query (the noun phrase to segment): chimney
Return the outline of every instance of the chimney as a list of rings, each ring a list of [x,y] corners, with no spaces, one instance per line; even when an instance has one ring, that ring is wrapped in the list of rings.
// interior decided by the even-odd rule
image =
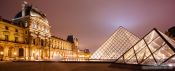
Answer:
[[[25,11],[26,13],[25,8],[28,3],[25,1],[23,1],[22,8],[22,17],[26,16],[25,15]]]
[[[74,40],[73,35],[68,35],[67,40],[68,41],[74,43]]]

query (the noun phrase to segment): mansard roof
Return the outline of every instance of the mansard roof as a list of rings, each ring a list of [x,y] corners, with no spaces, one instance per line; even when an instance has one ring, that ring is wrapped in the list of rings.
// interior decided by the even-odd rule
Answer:
[[[27,4],[25,4],[24,8],[25,12],[25,16],[31,16],[32,12],[33,12],[39,15],[43,18],[46,19],[46,15],[41,11],[39,10],[35,7],[31,5]],[[14,18],[18,18],[22,17],[22,10],[20,11],[16,14]]]
[[[0,21],[6,22],[8,24],[18,27],[23,28],[23,25],[22,24],[13,22],[9,20],[5,19],[1,17],[0,16]]]

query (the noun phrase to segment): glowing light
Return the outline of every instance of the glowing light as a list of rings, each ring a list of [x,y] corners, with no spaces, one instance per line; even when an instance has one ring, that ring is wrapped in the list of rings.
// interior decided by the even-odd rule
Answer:
[[[57,56],[56,52],[55,54],[54,52],[53,56]]]
[[[175,60],[175,57],[173,57],[172,60]]]
[[[55,52],[53,54],[53,60],[56,61],[62,60],[62,56],[59,54]]]
[[[3,52],[1,50],[0,54],[3,55]]]
[[[168,64],[168,66],[172,67],[174,65],[172,64]]]
[[[39,52],[36,52],[36,55],[39,56]]]
[[[16,55],[18,53],[15,52],[12,54]]]

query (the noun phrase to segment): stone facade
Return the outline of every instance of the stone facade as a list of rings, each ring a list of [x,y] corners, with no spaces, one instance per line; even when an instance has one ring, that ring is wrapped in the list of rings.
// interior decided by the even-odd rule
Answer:
[[[19,12],[17,14],[13,20],[12,18],[12,21],[5,20],[7,19],[0,18],[0,59],[3,60],[73,60],[79,58],[78,47],[78,40],[77,38],[73,38],[65,40],[52,35],[51,36],[50,29],[51,27],[48,22],[45,14],[40,11],[35,7],[34,7],[26,2],[25,1],[22,5],[22,10]],[[69,41],[72,40],[74,41]]]

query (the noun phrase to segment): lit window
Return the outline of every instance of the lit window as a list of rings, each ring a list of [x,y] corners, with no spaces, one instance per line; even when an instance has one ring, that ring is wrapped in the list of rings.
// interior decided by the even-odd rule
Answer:
[[[28,39],[26,38],[25,37],[25,42],[28,43]]]
[[[5,35],[5,39],[7,42],[9,38],[8,35]]]
[[[34,24],[34,28],[37,28],[37,26],[38,25]]]
[[[37,24],[33,23],[32,26],[32,28],[37,28]]]
[[[47,28],[46,30],[45,28],[45,32],[48,32]]]

